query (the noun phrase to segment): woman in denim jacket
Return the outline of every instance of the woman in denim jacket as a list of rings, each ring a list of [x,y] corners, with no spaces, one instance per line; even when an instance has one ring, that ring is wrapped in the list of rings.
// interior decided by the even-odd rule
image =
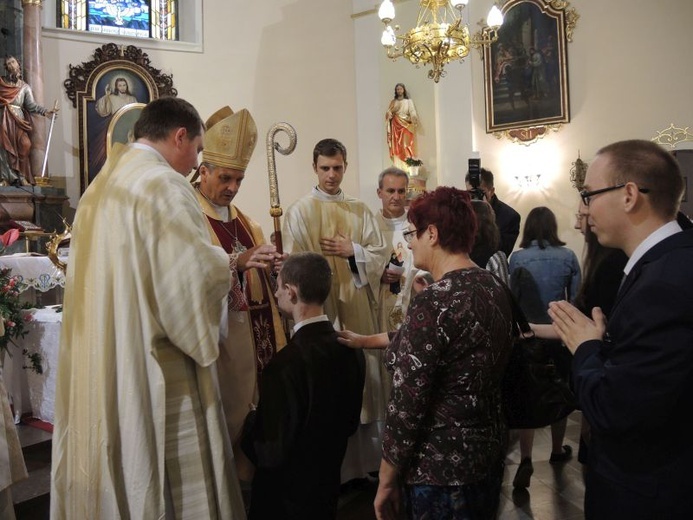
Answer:
[[[526,220],[520,245],[521,249],[511,255],[509,263],[511,288],[530,323],[551,324],[547,311],[549,302],[560,300],[574,301],[581,282],[581,274],[577,257],[573,251],[565,247],[565,243],[558,238],[557,223],[554,213],[548,207],[538,207],[531,210]],[[520,440],[521,462],[513,481],[513,486],[517,488],[528,488],[533,469],[531,458],[534,434],[534,430],[520,430]],[[551,425],[552,439],[552,452],[549,461],[554,464],[566,461],[571,457],[572,449],[569,445],[562,445],[566,427],[567,417]],[[551,349],[558,371],[567,378],[570,374],[571,354],[559,341]]]

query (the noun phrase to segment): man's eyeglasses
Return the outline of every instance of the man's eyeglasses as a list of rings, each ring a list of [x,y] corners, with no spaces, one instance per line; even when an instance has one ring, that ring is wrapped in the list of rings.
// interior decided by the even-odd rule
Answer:
[[[617,185],[595,190],[591,191],[582,190],[580,193],[580,196],[585,206],[589,206],[592,197],[599,194],[615,190],[620,189],[626,186],[626,183],[622,183]],[[646,188],[642,188],[638,187],[638,191],[642,193],[649,193],[650,189]]]
[[[409,230],[402,233],[404,239],[407,244],[411,243],[413,239],[413,234],[418,232],[417,228],[412,230]]]

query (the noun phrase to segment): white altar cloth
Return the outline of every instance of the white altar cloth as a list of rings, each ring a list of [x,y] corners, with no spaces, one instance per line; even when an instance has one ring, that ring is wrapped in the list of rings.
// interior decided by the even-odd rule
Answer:
[[[20,283],[20,290],[23,291],[32,288],[42,292],[46,292],[56,287],[64,287],[65,283],[65,278],[63,272],[57,268],[47,256],[30,253],[16,253],[18,254],[0,256],[0,268],[11,268],[13,276],[18,276]]]
[[[27,334],[24,338],[17,341],[20,348],[9,347],[13,352],[12,357],[5,356],[4,379],[7,390],[14,407],[16,423],[24,413],[31,413],[31,416],[52,424],[54,420],[55,395],[58,355],[62,316],[62,312],[55,312],[60,306],[52,306],[42,309],[31,309],[25,312],[32,317],[26,325]],[[22,368],[29,361],[22,355],[21,348],[26,348],[31,352],[38,352],[41,356],[42,374],[36,374],[33,370]]]

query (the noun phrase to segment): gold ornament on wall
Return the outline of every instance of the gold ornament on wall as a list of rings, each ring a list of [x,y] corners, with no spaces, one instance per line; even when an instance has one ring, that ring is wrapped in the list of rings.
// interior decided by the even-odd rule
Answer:
[[[657,131],[657,135],[653,138],[651,140],[663,146],[668,146],[673,149],[681,142],[693,142],[693,135],[689,131],[689,127],[677,127],[672,123],[669,127],[660,131]]]
[[[579,150],[578,152],[578,158],[572,163],[572,167],[570,171],[570,178],[571,182],[575,188],[579,191],[583,190],[588,164],[581,160]]]
[[[506,138],[517,144],[528,146],[536,142],[550,132],[557,132],[562,126],[562,124],[558,123],[556,124],[544,125],[532,127],[495,132],[492,134],[498,139]]]

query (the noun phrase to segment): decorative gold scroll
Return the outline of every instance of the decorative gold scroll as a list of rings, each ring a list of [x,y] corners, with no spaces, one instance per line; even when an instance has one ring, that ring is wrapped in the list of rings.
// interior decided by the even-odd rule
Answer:
[[[68,246],[70,242],[72,228],[63,217],[64,231],[59,234],[54,234],[46,245],[48,257],[54,265],[64,273],[66,272],[67,264],[59,259],[58,253],[58,249],[63,246]]]
[[[689,131],[689,127],[677,127],[672,123],[669,127],[660,131],[657,131],[657,135],[651,139],[654,142],[663,146],[668,146],[673,149],[681,142],[693,142],[693,135]]]

